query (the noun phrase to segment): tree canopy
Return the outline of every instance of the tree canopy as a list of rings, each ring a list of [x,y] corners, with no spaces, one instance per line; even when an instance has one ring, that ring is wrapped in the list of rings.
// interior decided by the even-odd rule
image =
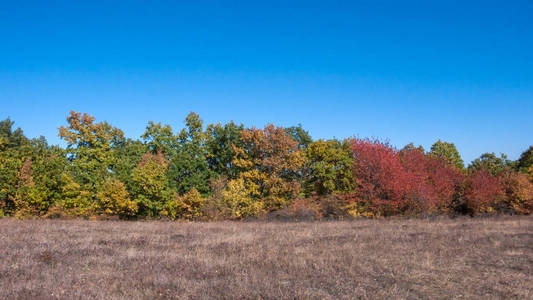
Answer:
[[[182,128],[176,131],[169,125],[149,121],[140,139],[126,138],[122,130],[85,113],[71,111],[58,134],[67,143],[65,148],[49,145],[44,137],[30,139],[9,119],[0,122],[0,216],[12,216],[20,218],[73,216],[91,218],[158,219],[162,218],[192,220],[229,219],[281,217],[308,218],[332,217],[336,218],[359,217],[370,218],[397,215],[474,214],[506,213],[529,214],[533,213],[533,146],[526,150],[517,161],[511,161],[503,154],[485,153],[471,163],[466,171],[458,151],[453,143],[438,141],[427,152],[411,143],[399,150],[377,139],[314,140],[301,125],[285,128],[270,124],[262,128],[248,127],[232,122],[206,125],[197,113],[191,112],[185,118]]]

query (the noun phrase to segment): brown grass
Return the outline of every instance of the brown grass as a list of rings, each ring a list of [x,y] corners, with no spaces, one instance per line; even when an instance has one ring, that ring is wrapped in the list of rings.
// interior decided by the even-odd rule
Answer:
[[[0,298],[60,298],[135,299],[170,298],[199,299],[206,298],[299,299],[460,298],[469,299],[512,298],[533,299],[533,218],[527,217],[486,219],[361,221],[293,223],[232,222],[200,223],[38,220],[22,221],[6,219],[0,221]]]

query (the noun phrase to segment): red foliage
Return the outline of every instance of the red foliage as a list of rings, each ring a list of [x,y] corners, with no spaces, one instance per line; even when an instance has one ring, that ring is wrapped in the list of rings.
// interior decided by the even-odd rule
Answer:
[[[401,163],[398,151],[387,144],[377,140],[363,139],[354,139],[350,142],[355,161],[354,166],[354,174],[356,179],[357,187],[355,194],[353,195],[354,201],[369,203],[378,214],[385,215],[394,214],[404,210],[406,207],[410,179],[405,176],[404,168]]]
[[[416,149],[400,151],[404,170],[404,175],[408,179],[409,193],[408,194],[412,208],[416,212],[424,212],[430,214],[437,212],[446,212],[450,209],[458,188],[462,183],[464,179],[462,172],[453,165],[442,159],[432,156],[426,155],[422,152]]]
[[[483,212],[490,212],[490,211],[504,195],[504,187],[500,178],[492,175],[485,167],[472,172],[469,176],[466,182],[465,197],[467,207],[472,213]]]
[[[446,212],[450,207],[458,187],[462,182],[464,177],[460,170],[441,159],[429,156],[417,149],[398,151],[389,145],[376,140],[362,139],[352,139],[351,144],[355,160],[354,173],[357,183],[356,193],[351,197],[352,201],[362,202],[369,205],[375,214],[382,215],[402,214],[407,212],[414,213],[424,212],[429,214],[437,212]]]

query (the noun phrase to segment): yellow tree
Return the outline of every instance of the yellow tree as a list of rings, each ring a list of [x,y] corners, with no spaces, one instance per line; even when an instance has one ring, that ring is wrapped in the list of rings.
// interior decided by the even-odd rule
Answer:
[[[123,183],[119,180],[115,178],[109,178],[100,188],[98,192],[97,197],[99,200],[99,207],[105,214],[112,215],[117,215],[121,217],[128,217],[133,216],[137,213],[138,209],[137,202],[131,200],[130,196],[125,187]]]
[[[274,210],[287,205],[290,201],[298,196],[301,188],[299,180],[305,160],[304,156],[298,148],[298,142],[288,135],[283,128],[270,124],[262,130],[254,128],[245,130],[241,132],[242,147],[234,147],[235,155],[234,165],[241,169],[240,177],[244,180],[246,186],[250,192],[251,196],[263,202],[264,206],[267,210]]]

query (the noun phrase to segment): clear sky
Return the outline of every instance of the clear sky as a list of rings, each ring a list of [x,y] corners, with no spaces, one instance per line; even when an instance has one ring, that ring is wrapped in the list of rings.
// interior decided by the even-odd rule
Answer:
[[[166,122],[178,130],[189,111],[196,111],[207,123],[233,121],[260,128],[270,122],[283,126],[302,124],[314,138],[379,137],[401,147],[410,142],[428,147],[439,138],[456,144],[467,163],[485,152],[507,153],[513,160],[533,142],[533,1],[176,1],[129,1],[0,1],[0,120],[9,117],[31,137],[43,135],[53,144],[60,143],[56,128],[67,123],[65,119],[70,109],[87,112],[124,130],[128,137],[138,138],[149,120]]]

